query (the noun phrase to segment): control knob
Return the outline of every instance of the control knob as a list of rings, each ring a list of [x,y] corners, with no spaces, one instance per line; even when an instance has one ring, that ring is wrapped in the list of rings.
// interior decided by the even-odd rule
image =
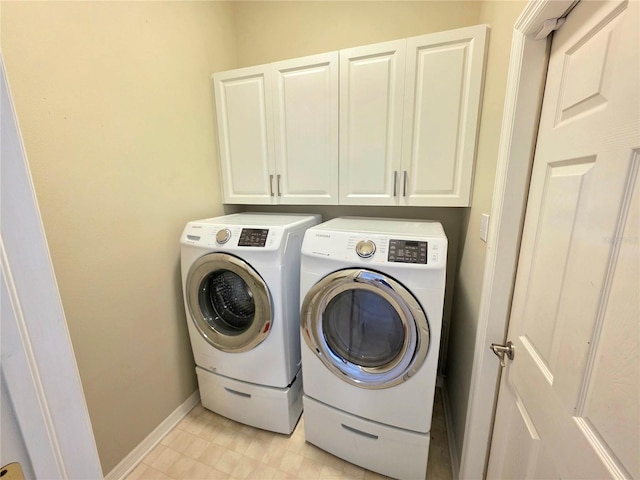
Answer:
[[[231,231],[227,228],[219,230],[216,234],[216,242],[219,244],[224,244],[230,239],[231,235]]]
[[[358,242],[355,248],[357,254],[362,258],[367,258],[372,257],[376,250],[376,246],[374,242],[370,240],[363,240]]]

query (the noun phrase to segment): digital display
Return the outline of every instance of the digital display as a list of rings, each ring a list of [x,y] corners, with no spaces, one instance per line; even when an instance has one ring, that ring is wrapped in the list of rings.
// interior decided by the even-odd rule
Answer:
[[[238,246],[264,247],[266,245],[266,241],[268,234],[269,229],[259,229],[243,228],[240,235]]]
[[[427,264],[427,250],[428,242],[411,241],[391,239],[389,244],[388,259],[389,262]]]

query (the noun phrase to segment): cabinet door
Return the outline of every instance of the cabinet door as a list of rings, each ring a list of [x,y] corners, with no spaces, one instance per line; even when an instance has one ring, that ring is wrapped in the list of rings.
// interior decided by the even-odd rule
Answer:
[[[338,204],[338,52],[324,54],[284,61],[272,64],[273,80],[273,91],[274,131],[276,162],[276,182],[274,187],[280,204]]]
[[[405,57],[405,40],[340,50],[340,138],[339,142],[340,158],[340,203],[356,205],[395,205],[398,201],[398,175],[400,167]]]
[[[411,38],[407,39],[407,56],[404,131],[402,158],[402,205],[468,206],[470,201],[484,73],[484,64],[488,26],[481,25]]]
[[[223,72],[213,75],[218,131],[218,136],[224,203],[241,203],[264,204],[274,203],[276,198],[273,189],[275,167],[274,163],[270,81],[268,76],[269,66],[265,65]]]

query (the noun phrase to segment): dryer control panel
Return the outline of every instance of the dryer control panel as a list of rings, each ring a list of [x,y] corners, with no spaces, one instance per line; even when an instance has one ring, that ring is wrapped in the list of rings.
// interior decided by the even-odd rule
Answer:
[[[348,262],[355,265],[362,264],[380,265],[391,264],[406,268],[417,268],[438,269],[446,267],[447,253],[447,240],[443,237],[431,237],[407,235],[389,235],[370,233],[363,234],[350,232],[319,230],[309,229],[305,235],[302,250],[303,254],[330,259]]]
[[[427,258],[428,242],[424,241],[416,241],[393,239],[389,239],[388,262],[427,264]]]

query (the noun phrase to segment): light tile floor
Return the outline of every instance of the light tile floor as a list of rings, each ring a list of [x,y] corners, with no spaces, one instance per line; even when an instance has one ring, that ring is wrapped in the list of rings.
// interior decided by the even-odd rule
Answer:
[[[265,431],[241,424],[218,415],[204,408],[199,404],[143,458],[142,462],[128,475],[127,480],[188,480],[192,479],[231,480],[253,479],[260,480],[273,480],[305,479],[380,480],[388,478],[347,462],[324,451],[304,441],[304,414],[291,435],[284,435]],[[427,480],[452,480],[452,475],[440,389],[436,389],[436,399],[432,424]]]

